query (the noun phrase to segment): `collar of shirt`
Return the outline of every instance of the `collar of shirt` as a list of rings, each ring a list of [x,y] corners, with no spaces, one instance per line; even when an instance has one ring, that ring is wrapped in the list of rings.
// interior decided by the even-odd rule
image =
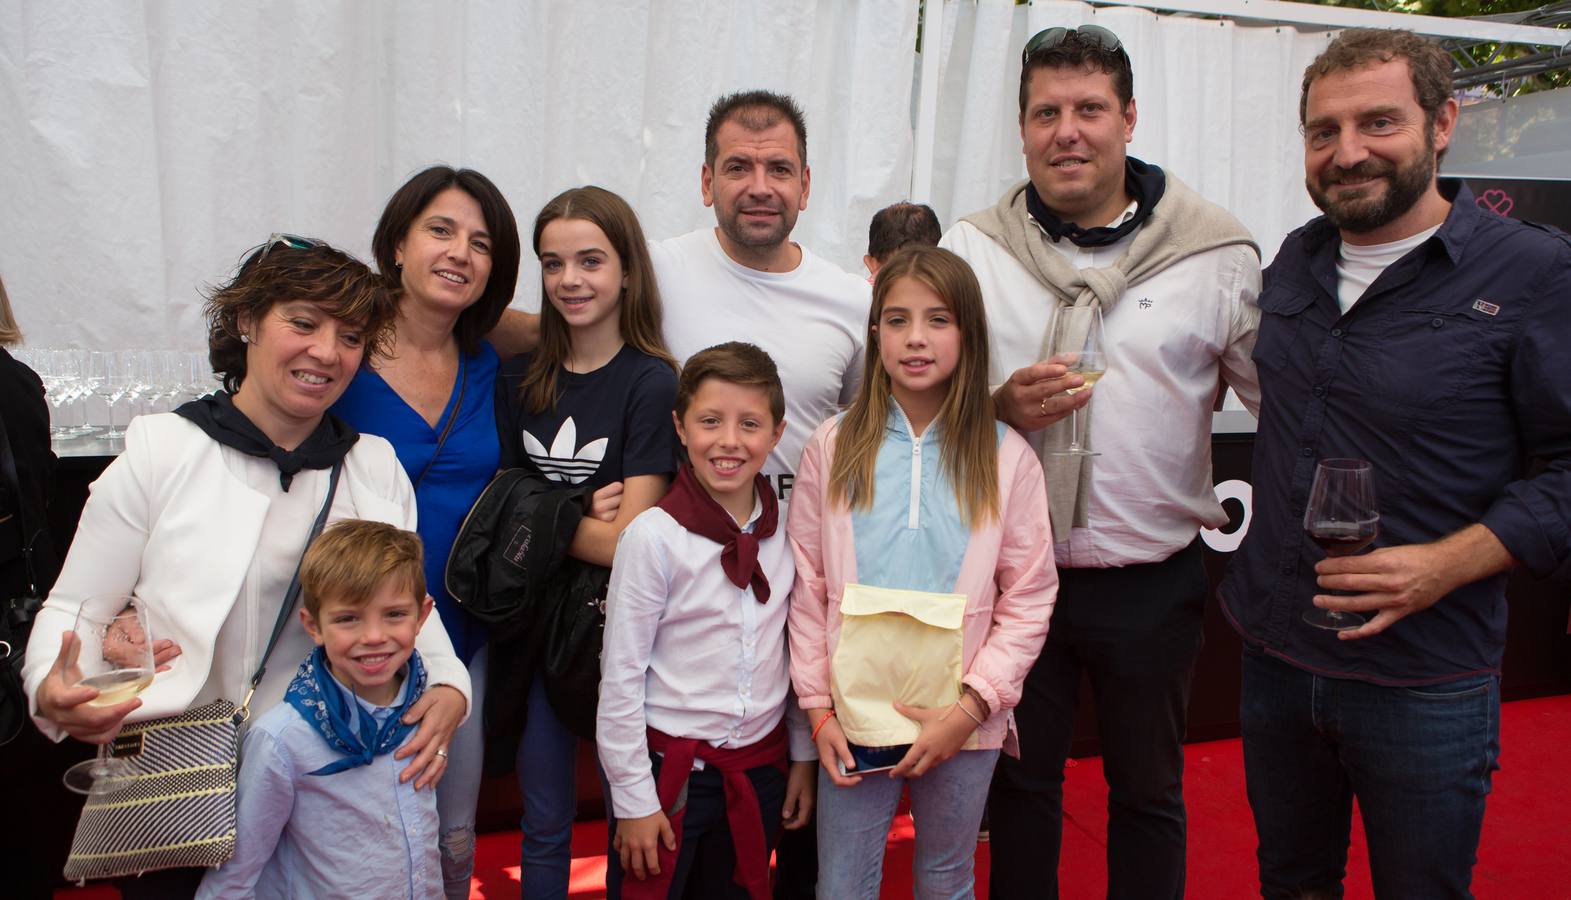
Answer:
[[[390,703],[384,706],[374,704],[361,697],[341,681],[336,673],[329,672],[331,684],[344,696],[351,699],[357,709],[369,714],[379,722],[401,706],[409,688],[409,668],[407,663],[399,670],[400,686]]]
[[[1439,181],[1439,192],[1452,203],[1445,220],[1430,240],[1440,242],[1452,264],[1460,264],[1467,245],[1475,231],[1482,216],[1494,215],[1478,207],[1473,193],[1463,182],[1446,179]],[[1323,215],[1304,227],[1305,250],[1311,254],[1317,274],[1324,272],[1326,266],[1334,267],[1341,240],[1339,230]]]
[[[1065,256],[1080,268],[1097,265],[1096,260],[1100,259],[1117,258],[1140,231],[1138,227],[1118,240],[1102,246],[1082,247],[1067,240],[1055,241],[1050,239],[1045,243]],[[1122,212],[1101,227],[1118,227],[1134,217],[1138,209],[1138,200],[1131,200]],[[1046,235],[1041,225],[1032,219],[1033,224]]]

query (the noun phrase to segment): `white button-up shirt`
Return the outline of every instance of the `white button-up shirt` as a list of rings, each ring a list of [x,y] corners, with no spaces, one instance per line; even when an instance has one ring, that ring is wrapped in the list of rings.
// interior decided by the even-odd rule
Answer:
[[[718,748],[743,748],[765,738],[787,717],[793,760],[814,760],[817,756],[800,710],[791,701],[785,626],[795,569],[782,517],[775,533],[759,543],[759,559],[770,587],[770,601],[760,605],[751,587],[737,588],[720,566],[721,545],[687,530],[662,509],[652,508],[640,514],[620,535],[609,586],[596,737],[599,756],[611,788],[613,811],[618,818],[642,817],[660,810],[647,741],[648,726],[675,737],[701,739]],[[744,530],[752,531],[760,513],[758,503]]]
[[[1055,547],[1059,567],[1101,568],[1162,561],[1194,540],[1200,526],[1219,527],[1228,519],[1215,495],[1211,474],[1211,415],[1223,378],[1252,413],[1258,409],[1259,385],[1251,355],[1259,320],[1260,266],[1255,251],[1244,245],[1229,245],[1187,258],[1134,285],[1103,317],[1108,370],[1093,390],[1090,444],[1099,454],[1090,465],[1088,523]],[[1003,246],[963,220],[944,235],[940,245],[965,258],[975,270],[982,288],[992,341],[990,382],[1001,385],[1014,371],[1043,360],[1042,341],[1057,304],[1055,297]],[[1106,247],[1080,247],[1067,240],[1046,242],[1078,268],[1112,267],[1139,233],[1138,229]],[[1042,448],[1043,431],[1026,435],[1034,448]],[[1135,211],[1133,203],[1114,222],[1122,222]]]

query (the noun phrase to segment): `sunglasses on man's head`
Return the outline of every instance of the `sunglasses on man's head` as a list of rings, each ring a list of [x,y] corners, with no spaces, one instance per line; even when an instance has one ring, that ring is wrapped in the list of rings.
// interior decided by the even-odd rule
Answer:
[[[1050,50],[1064,43],[1072,35],[1077,35],[1086,41],[1105,50],[1122,54],[1127,58],[1127,54],[1119,38],[1108,29],[1095,25],[1084,25],[1077,28],[1053,27],[1040,31],[1027,42],[1022,54],[1022,65],[1025,65],[1034,54]]]

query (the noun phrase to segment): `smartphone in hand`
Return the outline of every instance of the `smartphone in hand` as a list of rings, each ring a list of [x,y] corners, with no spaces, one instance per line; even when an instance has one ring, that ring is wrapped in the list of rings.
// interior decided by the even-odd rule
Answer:
[[[876,747],[868,747],[852,743],[847,745],[856,768],[848,770],[841,760],[837,764],[840,774],[846,777],[864,775],[893,769],[905,756],[910,749],[910,744]]]

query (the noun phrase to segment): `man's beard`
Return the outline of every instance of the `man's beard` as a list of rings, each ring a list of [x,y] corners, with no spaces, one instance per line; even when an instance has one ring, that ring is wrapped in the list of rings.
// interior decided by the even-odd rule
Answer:
[[[1318,179],[1306,178],[1306,188],[1313,202],[1339,230],[1355,234],[1373,231],[1394,221],[1412,209],[1434,182],[1436,163],[1432,138],[1426,142],[1425,150],[1409,163],[1401,166],[1371,157],[1350,168],[1330,167],[1323,171]],[[1373,199],[1367,196],[1336,200],[1331,199],[1329,189],[1343,179],[1385,178],[1388,186],[1383,196]],[[1378,187],[1378,183],[1371,182],[1366,191]]]
[[[778,247],[788,238],[794,225],[784,214],[780,215],[775,225],[766,231],[743,228],[741,212],[730,216],[721,216],[718,220],[719,228],[735,245],[755,249],[768,249]]]

